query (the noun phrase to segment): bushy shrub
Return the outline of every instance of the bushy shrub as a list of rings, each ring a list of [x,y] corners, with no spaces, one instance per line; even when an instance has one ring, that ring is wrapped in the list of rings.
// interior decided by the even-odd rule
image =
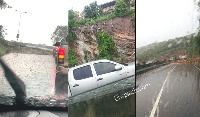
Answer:
[[[123,0],[120,0],[116,2],[115,5],[115,11],[114,12],[116,16],[121,16],[125,14],[128,10],[127,5]]]
[[[115,46],[115,44],[111,36],[108,34],[104,32],[102,32],[98,34],[97,37],[98,46],[99,52],[99,59],[107,59],[112,60],[114,56],[118,55],[117,54],[117,50]]]
[[[74,50],[72,49],[70,49],[68,55],[68,63],[69,67],[72,67],[78,64],[77,60],[76,59],[76,54]]]

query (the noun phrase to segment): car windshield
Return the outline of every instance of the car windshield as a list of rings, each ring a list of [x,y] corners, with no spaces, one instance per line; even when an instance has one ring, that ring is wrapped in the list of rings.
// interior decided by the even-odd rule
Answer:
[[[149,117],[160,116],[172,117],[191,116],[200,116],[198,111],[200,106],[199,99],[199,81],[200,69],[199,58],[200,50],[199,13],[199,0],[178,0],[170,1],[166,0],[162,1],[152,0],[153,1],[143,0],[137,0],[137,28],[136,59],[137,63],[136,68],[136,85],[137,87],[148,85],[148,89],[147,87],[136,95],[136,112],[138,117],[151,116]]]

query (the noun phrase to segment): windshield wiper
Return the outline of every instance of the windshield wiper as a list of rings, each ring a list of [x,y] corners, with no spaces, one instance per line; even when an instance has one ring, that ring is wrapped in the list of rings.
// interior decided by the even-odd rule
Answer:
[[[10,85],[14,91],[16,95],[15,99],[16,105],[24,105],[26,96],[26,87],[23,81],[9,68],[2,59],[0,59],[0,63],[2,66],[4,70],[5,76]]]

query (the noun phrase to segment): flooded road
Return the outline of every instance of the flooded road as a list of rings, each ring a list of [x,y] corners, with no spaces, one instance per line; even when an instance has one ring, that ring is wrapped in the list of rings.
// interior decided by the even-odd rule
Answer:
[[[200,115],[200,71],[199,66],[191,64],[170,64],[165,66],[164,66],[151,71],[136,78],[136,83],[137,87],[141,87],[146,85],[147,83],[148,85],[149,86],[145,88],[136,94],[136,112],[138,117],[160,117],[158,116],[165,117],[182,117],[184,116],[199,117]]]
[[[2,58],[5,62],[14,72],[25,84],[26,86],[27,99],[28,98],[36,96],[40,97],[53,96],[54,94],[55,79],[56,73],[56,66],[55,61],[52,55],[43,55],[27,54],[11,53],[2,57]],[[0,87],[1,85],[0,91],[0,95],[7,96],[15,96],[15,94],[4,75],[4,71],[0,65]]]

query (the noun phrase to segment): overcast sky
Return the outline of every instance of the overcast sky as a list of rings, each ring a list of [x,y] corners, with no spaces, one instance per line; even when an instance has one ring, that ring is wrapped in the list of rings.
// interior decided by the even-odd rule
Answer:
[[[95,0],[42,0],[5,0],[5,2],[9,5],[13,7],[14,8],[0,10],[0,25],[3,25],[7,30],[6,29],[7,34],[5,38],[7,39],[5,40],[17,40],[16,37],[18,30],[19,29],[20,34],[19,41],[38,44],[41,43],[41,44],[52,45],[51,36],[51,35],[57,26],[58,25],[67,25],[68,23],[67,19],[68,15],[68,10],[71,9],[82,12],[81,11],[84,9],[84,5],[85,6],[94,1]],[[97,0],[98,5],[99,4],[103,4],[112,0]],[[20,28],[19,28],[19,24],[20,14],[14,10],[17,10],[21,12],[28,12],[26,13],[22,13]]]
[[[137,0],[136,5],[136,48],[147,45],[151,43],[158,42],[170,39],[174,39],[174,38],[183,36],[196,32],[199,25],[199,14],[197,10],[198,8],[197,4],[199,0]]]

